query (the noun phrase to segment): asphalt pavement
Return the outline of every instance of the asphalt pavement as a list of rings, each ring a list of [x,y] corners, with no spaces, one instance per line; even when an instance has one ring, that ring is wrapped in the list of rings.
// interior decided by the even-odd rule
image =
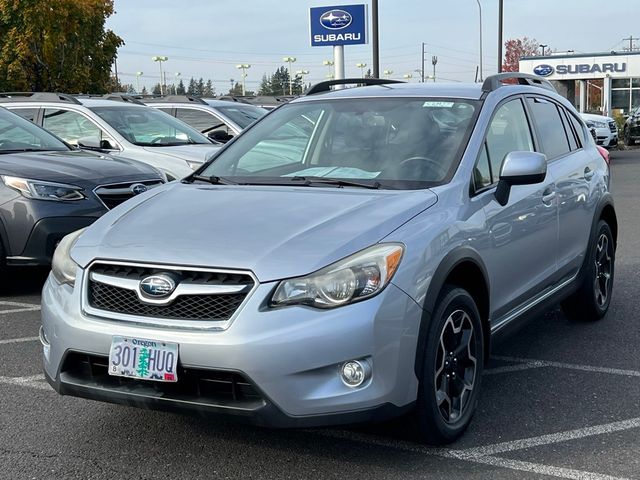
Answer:
[[[602,321],[587,324],[568,321],[558,309],[535,319],[495,349],[483,381],[478,412],[463,439],[441,450],[414,443],[404,421],[361,427],[291,430],[269,430],[225,421],[136,409],[57,395],[42,379],[41,350],[38,340],[40,290],[47,271],[27,269],[15,272],[8,288],[0,294],[0,479],[206,479],[318,479],[341,478],[386,479],[528,479],[559,478],[601,480],[640,477],[640,331],[638,324],[640,294],[640,150],[611,152],[613,187],[620,226],[614,294],[610,311]]]

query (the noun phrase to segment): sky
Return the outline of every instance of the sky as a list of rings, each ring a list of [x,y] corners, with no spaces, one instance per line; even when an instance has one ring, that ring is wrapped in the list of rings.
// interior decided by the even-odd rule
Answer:
[[[313,83],[324,80],[331,71],[321,62],[332,59],[332,47],[310,47],[308,7],[368,3],[363,1],[288,0],[224,0],[115,0],[115,14],[107,20],[107,27],[123,38],[125,45],[119,49],[117,63],[120,82],[136,85],[136,72],[141,72],[140,85],[148,88],[160,80],[159,64],[150,59],[156,55],[168,56],[168,61],[163,63],[168,84],[172,82],[177,71],[186,82],[190,77],[212,79],[217,93],[227,93],[233,79],[237,81],[242,77],[237,64],[251,64],[246,80],[247,90],[256,89],[263,75],[269,75],[284,64],[282,57],[291,56],[296,58],[292,71],[309,70],[303,81]],[[380,71],[392,70],[391,77],[400,79],[412,74],[410,81],[418,81],[423,41],[426,45],[425,66],[427,74],[432,74],[432,56],[437,56],[436,77],[438,81],[474,81],[479,60],[479,1],[482,9],[483,61],[484,76],[497,72],[498,0],[383,0],[379,0]],[[630,44],[624,37],[640,37],[640,0],[504,0],[504,39],[530,37],[560,52],[571,50],[582,53],[621,50]],[[345,46],[346,76],[361,76],[361,70],[354,65],[360,62],[372,66],[372,45]],[[634,43],[640,49],[640,39]]]

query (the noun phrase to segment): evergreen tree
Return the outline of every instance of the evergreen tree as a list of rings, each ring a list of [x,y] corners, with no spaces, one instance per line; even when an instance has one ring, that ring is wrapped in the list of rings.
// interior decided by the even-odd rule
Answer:
[[[196,95],[202,97],[205,89],[205,86],[203,78],[201,77],[198,81],[196,87]]]
[[[142,91],[141,89],[141,94],[144,95],[148,95],[148,90],[147,92],[146,86],[143,86]]]
[[[177,90],[177,92],[179,95],[183,95],[186,93],[185,86],[182,79],[180,79]]]
[[[188,89],[187,90],[187,94],[190,95],[195,95],[196,93],[196,89],[197,87],[195,79],[192,77],[191,76],[189,83]]]
[[[235,85],[230,89],[228,94],[234,96],[241,96],[242,94],[242,85],[237,82],[235,82]]]
[[[272,88],[270,79],[268,78],[266,74],[263,74],[263,76],[260,85],[258,89],[258,95],[266,95],[264,96],[272,95]]]
[[[152,94],[156,95],[160,95],[161,93],[161,87],[160,83],[156,83],[153,88],[152,90]]]
[[[211,97],[215,96],[215,89],[213,85],[212,79],[208,79],[204,87],[203,94],[204,97]]]

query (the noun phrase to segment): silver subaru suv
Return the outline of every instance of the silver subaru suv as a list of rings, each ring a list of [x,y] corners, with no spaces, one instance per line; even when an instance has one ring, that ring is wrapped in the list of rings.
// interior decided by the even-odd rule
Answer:
[[[296,427],[374,421],[411,413],[424,442],[439,444],[455,441],[468,426],[475,411],[491,344],[504,332],[560,302],[568,317],[590,322],[604,317],[611,301],[617,228],[608,166],[575,109],[542,78],[512,73],[489,77],[482,85],[411,84],[374,79],[328,81],[261,119],[229,143],[213,159],[185,180],[161,186],[113,209],[88,228],[65,237],[55,252],[52,270],[43,292],[41,337],[46,378],[58,393],[135,406],[235,416],[261,425]],[[337,83],[367,85],[330,91]]]

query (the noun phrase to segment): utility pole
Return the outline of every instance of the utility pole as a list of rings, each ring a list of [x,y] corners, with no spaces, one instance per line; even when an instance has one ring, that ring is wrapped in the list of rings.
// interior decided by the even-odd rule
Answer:
[[[235,68],[242,70],[242,95],[245,96],[246,94],[246,79],[247,75],[246,70],[250,68],[252,66],[249,64],[239,64],[235,66],[237,67]]]
[[[503,65],[503,9],[504,3],[503,5],[504,0],[499,0],[499,9],[498,32],[498,72],[501,73]]]
[[[421,65],[421,82],[424,83],[425,79],[425,44],[426,43],[422,42],[422,46]]]
[[[479,61],[480,81],[483,82],[483,54],[482,23],[482,10],[480,0],[476,0],[479,8]]]
[[[625,41],[629,40],[629,52],[631,52],[635,49],[634,48],[633,44],[634,40],[640,40],[640,38],[635,38],[632,36],[622,39]]]
[[[435,83],[436,79],[436,65],[438,61],[438,57],[434,55],[435,56],[432,56],[433,74],[433,80]]]

